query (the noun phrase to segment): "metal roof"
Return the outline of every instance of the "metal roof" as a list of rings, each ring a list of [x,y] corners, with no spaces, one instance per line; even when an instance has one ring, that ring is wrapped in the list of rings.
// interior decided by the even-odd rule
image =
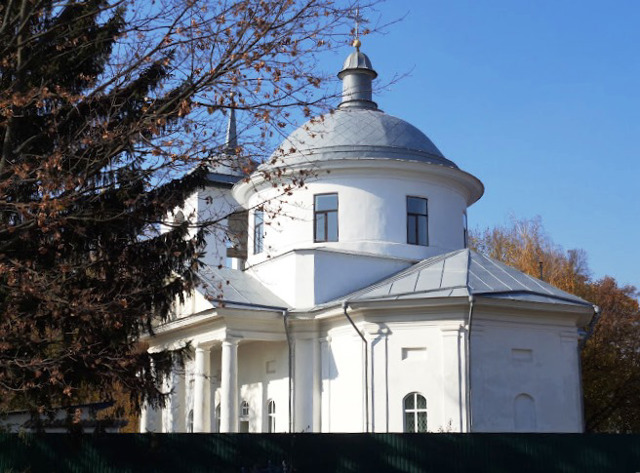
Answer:
[[[272,156],[277,159],[282,158],[286,164],[291,164],[339,159],[369,159],[373,158],[410,160],[458,168],[455,164],[446,158],[427,136],[414,126],[403,120],[376,109],[352,109],[347,108],[336,110],[307,122],[292,133]]]
[[[197,272],[204,284],[204,293],[216,306],[216,301],[223,302],[225,306],[239,305],[244,306],[253,306],[258,309],[263,308],[270,308],[277,309],[287,307],[287,304],[269,290],[257,280],[249,274],[243,271],[226,268],[217,268],[206,265]]]
[[[338,75],[343,81],[343,90],[342,101],[338,109],[309,121],[293,132],[272,155],[269,163],[279,164],[280,159],[286,164],[293,164],[341,159],[396,159],[422,162],[458,168],[453,162],[447,159],[427,136],[408,122],[382,112],[372,100],[371,82],[377,75],[367,55],[357,49],[347,57],[342,70]],[[267,169],[273,164],[266,164]]]
[[[428,298],[476,296],[534,302],[588,306],[592,304],[578,297],[568,293],[495,260],[468,249],[463,249],[424,260],[382,281],[343,298],[348,301],[401,300]]]
[[[349,55],[344,62],[343,67],[338,76],[338,77],[342,79],[343,73],[350,70],[367,70],[374,78],[378,76],[377,75],[368,56],[358,50],[356,50]]]

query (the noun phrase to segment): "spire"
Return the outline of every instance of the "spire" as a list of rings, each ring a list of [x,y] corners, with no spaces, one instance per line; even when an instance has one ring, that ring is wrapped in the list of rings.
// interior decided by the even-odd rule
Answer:
[[[366,54],[360,52],[361,41],[357,38],[352,42],[356,50],[349,55],[345,61],[342,69],[337,75],[343,82],[342,102],[340,103],[339,108],[377,109],[377,105],[372,99],[372,80],[377,77],[377,73],[373,68],[370,60]]]
[[[224,148],[224,152],[228,154],[235,154],[238,145],[237,140],[236,125],[235,108],[230,108],[228,123]]]

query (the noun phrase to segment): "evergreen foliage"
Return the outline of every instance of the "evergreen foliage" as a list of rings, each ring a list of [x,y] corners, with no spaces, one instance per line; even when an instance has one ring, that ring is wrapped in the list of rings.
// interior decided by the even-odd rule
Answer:
[[[173,302],[195,286],[205,228],[189,228],[189,218],[161,233],[157,229],[204,181],[224,143],[206,127],[222,128],[228,107],[238,108],[260,126],[253,152],[260,152],[259,142],[284,125],[289,108],[315,104],[308,91],[321,83],[306,59],[317,49],[331,45],[330,36],[335,26],[347,21],[348,5],[340,9],[329,2],[248,0],[232,2],[179,1],[139,2],[124,0],[9,0],[0,5],[0,394],[1,409],[26,408],[37,414],[55,407],[92,399],[108,400],[116,387],[135,403],[163,404],[162,379],[173,364],[181,362],[185,349],[149,354],[139,337],[153,330],[154,320],[167,321]],[[249,148],[236,150],[246,164]]]

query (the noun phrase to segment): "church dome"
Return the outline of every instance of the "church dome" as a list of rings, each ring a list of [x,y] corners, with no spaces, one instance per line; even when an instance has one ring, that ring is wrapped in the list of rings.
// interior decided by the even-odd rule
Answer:
[[[291,164],[339,159],[396,159],[423,162],[457,168],[455,164],[446,158],[427,136],[414,126],[403,120],[385,113],[377,109],[345,107],[311,120],[290,134],[271,158],[283,157],[285,163]]]
[[[457,169],[456,165],[445,157],[427,136],[408,122],[382,112],[372,98],[372,82],[377,76],[369,58],[357,49],[348,56],[338,76],[343,82],[342,102],[336,110],[307,122],[289,135],[271,157],[270,165],[287,165],[319,162],[342,159],[392,159],[423,162]]]

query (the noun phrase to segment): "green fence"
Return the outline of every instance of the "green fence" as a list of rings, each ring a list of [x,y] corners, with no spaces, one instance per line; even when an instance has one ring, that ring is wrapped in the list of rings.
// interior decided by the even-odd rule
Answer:
[[[283,472],[435,472],[439,473],[468,472],[516,473],[538,472],[595,473],[602,472],[631,473],[640,472],[640,435],[507,434],[269,434],[194,434],[68,435],[62,434],[34,435],[0,434],[0,469],[1,473],[72,472],[110,473],[145,472]]]

